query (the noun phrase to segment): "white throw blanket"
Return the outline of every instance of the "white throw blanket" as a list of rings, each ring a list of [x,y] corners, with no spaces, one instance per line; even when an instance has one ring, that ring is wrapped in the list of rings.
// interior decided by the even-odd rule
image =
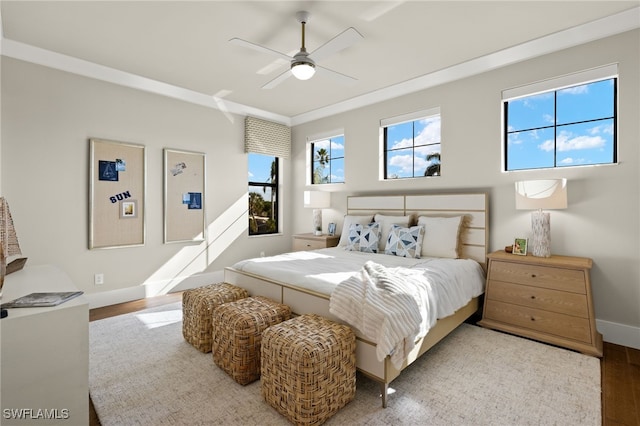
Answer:
[[[391,360],[395,367],[400,369],[407,353],[413,349],[417,339],[426,335],[437,319],[437,299],[431,283],[422,271],[403,268],[390,268],[368,261],[358,274],[340,283],[330,295],[330,312],[358,329],[367,338],[377,343],[376,355],[381,362],[387,355],[391,355]]]

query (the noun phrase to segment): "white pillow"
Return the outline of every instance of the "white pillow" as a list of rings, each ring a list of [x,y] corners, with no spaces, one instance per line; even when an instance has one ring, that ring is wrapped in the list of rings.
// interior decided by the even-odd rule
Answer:
[[[343,224],[342,231],[338,245],[338,247],[343,247],[347,245],[348,241],[349,230],[352,224],[360,224],[364,226],[372,222],[372,215],[355,216],[357,215],[345,215]]]
[[[392,227],[395,224],[405,228],[409,226],[409,222],[411,218],[411,215],[403,216],[392,216],[388,215],[376,214],[374,217],[374,221],[381,224],[380,235],[379,252],[382,253],[384,252],[387,240]]]
[[[417,225],[425,227],[425,233],[422,245],[421,257],[459,258],[458,252],[459,236],[463,216],[445,217],[419,216]]]

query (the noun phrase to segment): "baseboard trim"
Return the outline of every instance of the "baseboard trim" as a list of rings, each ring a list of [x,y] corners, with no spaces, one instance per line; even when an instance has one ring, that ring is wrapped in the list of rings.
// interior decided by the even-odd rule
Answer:
[[[181,291],[223,281],[224,277],[223,270],[206,272],[176,279],[159,281],[133,287],[89,294],[85,294],[89,304],[89,309],[98,308],[132,301],[163,294]]]
[[[640,349],[640,327],[636,327],[618,323],[602,320],[596,320],[597,330],[603,334],[603,341],[637,349]]]

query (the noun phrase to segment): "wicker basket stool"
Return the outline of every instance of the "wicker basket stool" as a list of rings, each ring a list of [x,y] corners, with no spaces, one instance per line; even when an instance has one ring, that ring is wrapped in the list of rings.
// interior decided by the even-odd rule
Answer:
[[[212,352],[214,363],[228,374],[239,384],[245,385],[260,378],[260,352],[262,336],[262,332],[270,326],[289,319],[291,315],[291,310],[287,305],[281,304],[264,297],[255,296],[218,306],[213,313],[213,341]]]
[[[213,309],[217,306],[229,302],[248,297],[249,295],[247,291],[236,286],[226,283],[218,283],[202,287],[184,291],[182,298],[183,324],[182,329],[184,339],[189,343],[202,352],[206,353],[211,352],[213,340],[212,335],[212,317]]]
[[[299,425],[318,425],[323,423],[355,397],[356,387],[356,341],[354,332],[347,326],[339,324],[315,314],[305,314],[269,328],[263,333],[261,364],[261,392],[264,400],[293,423]]]

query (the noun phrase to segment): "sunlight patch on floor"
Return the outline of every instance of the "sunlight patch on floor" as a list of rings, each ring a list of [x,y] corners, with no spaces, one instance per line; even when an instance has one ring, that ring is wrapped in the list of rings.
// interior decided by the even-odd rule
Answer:
[[[176,323],[182,321],[182,312],[179,308],[178,310],[174,310],[150,313],[144,313],[136,315],[137,319],[141,321],[148,329],[152,329]]]

